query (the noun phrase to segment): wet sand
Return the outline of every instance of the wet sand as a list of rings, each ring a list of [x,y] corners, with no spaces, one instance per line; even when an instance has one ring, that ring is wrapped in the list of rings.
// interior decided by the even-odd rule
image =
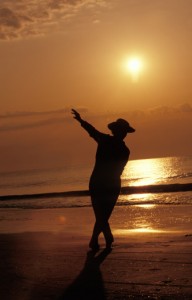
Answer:
[[[94,218],[91,208],[47,209],[38,210],[0,209],[0,258],[1,262],[0,275],[0,299],[7,300],[22,300],[73,299],[77,300],[86,299],[110,300],[119,299],[192,299],[192,206],[177,206],[163,205],[161,206],[138,206],[116,207],[111,219],[111,223],[115,239],[114,247],[111,252],[105,250],[103,237],[101,241],[101,250],[97,253],[88,252],[88,244],[92,229]]]

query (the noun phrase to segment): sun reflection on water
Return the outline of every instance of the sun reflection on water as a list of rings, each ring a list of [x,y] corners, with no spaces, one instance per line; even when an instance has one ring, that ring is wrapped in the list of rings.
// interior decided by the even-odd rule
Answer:
[[[141,228],[127,229],[119,229],[115,230],[115,233],[121,235],[125,235],[131,233],[160,233],[164,232],[163,230],[151,228],[145,227]]]
[[[114,233],[117,235],[122,235],[122,236],[130,234],[137,234],[135,233],[142,234],[167,234],[171,233],[173,234],[177,234],[183,231],[181,230],[165,230],[152,228],[148,228],[143,227],[143,228],[126,229],[118,229],[114,230]]]
[[[153,204],[138,204],[137,206],[142,208],[149,209],[153,208],[157,205]]]
[[[156,206],[156,204],[154,202],[156,201],[157,195],[152,194],[148,193],[144,193],[146,194],[138,194],[124,195],[120,195],[119,198],[119,202],[123,203],[136,204],[138,205],[136,206],[140,206],[144,208],[152,208]]]
[[[173,163],[174,163],[170,158],[169,158],[162,159],[147,159],[130,161],[125,168],[123,173],[122,176],[123,185],[127,185],[127,183],[128,183],[133,186],[137,186],[150,185],[155,184],[160,182],[162,183],[166,181],[169,176],[173,174]]]

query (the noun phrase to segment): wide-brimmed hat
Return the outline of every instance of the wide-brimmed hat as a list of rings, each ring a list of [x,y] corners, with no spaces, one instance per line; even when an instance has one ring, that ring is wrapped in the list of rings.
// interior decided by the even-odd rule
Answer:
[[[125,120],[120,118],[113,122],[108,124],[108,128],[111,130],[116,129],[124,131],[127,133],[131,133],[135,132],[135,129],[131,127],[129,123]]]

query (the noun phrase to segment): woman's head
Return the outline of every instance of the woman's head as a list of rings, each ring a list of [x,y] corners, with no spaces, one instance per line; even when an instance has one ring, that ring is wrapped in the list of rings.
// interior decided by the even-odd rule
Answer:
[[[127,121],[123,119],[117,119],[116,121],[108,124],[108,127],[111,131],[114,136],[124,139],[128,133],[132,133],[135,132],[135,129],[131,127]]]

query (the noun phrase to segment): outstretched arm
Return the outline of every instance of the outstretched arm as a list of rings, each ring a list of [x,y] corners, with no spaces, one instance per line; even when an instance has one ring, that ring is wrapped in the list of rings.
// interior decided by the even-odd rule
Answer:
[[[93,138],[98,142],[104,134],[100,132],[96,129],[90,124],[82,119],[80,115],[76,110],[72,109],[72,114],[74,115],[74,119],[76,119],[81,125],[89,134],[92,138]]]
[[[78,122],[82,123],[80,122],[83,121],[80,115],[76,110],[73,109],[71,110],[73,115],[74,115],[74,120],[75,118]]]

